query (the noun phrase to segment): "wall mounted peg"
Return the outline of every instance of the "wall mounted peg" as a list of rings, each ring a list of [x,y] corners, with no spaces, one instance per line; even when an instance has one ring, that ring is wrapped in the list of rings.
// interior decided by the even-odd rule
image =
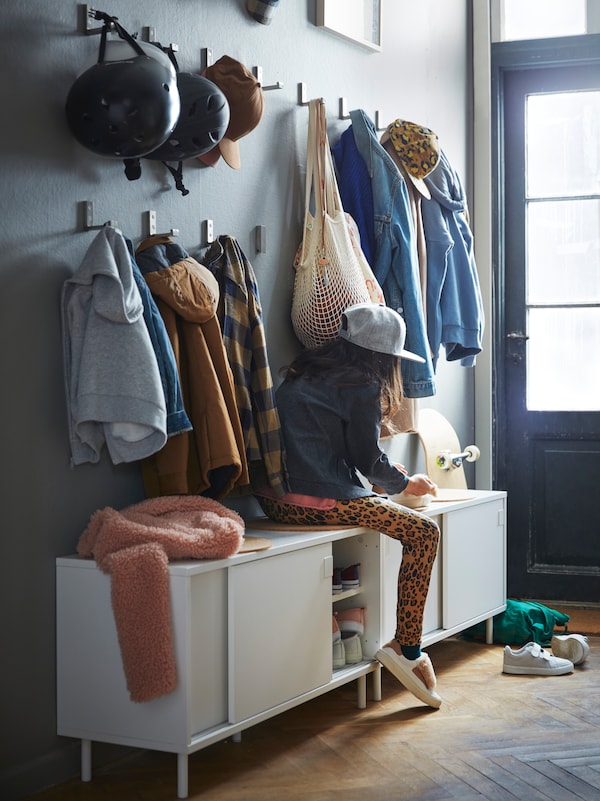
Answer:
[[[78,6],[79,24],[79,28],[87,35],[96,35],[101,33],[103,29],[104,25],[96,26],[93,22],[102,18],[95,15],[97,10],[88,4],[81,4]],[[110,28],[113,28],[112,22],[110,26]]]
[[[142,41],[149,43],[156,43],[156,29],[152,26],[147,26],[142,29],[142,35],[141,37]],[[176,53],[180,50],[178,44],[174,43],[169,43],[169,45],[162,48],[165,51],[169,51],[172,53]]]
[[[144,213],[145,216],[147,236],[179,236],[179,229],[171,228],[168,232],[162,233],[157,233],[157,216],[155,210],[149,210]]]
[[[347,99],[344,97],[339,97],[339,119],[350,119],[350,116],[348,112],[347,105]]]
[[[266,253],[266,226],[262,225],[257,225],[255,228],[255,248],[257,253]]]
[[[258,82],[263,90],[266,91],[278,89],[282,89],[284,86],[283,82],[278,81],[274,84],[268,85],[263,85],[263,71],[261,66],[253,66],[253,73]]]
[[[82,219],[82,227],[84,231],[94,230],[98,230],[106,226],[114,227],[118,227],[117,221],[110,219],[101,224],[94,224],[94,207],[92,201],[82,201],[80,204],[81,215]]]
[[[380,117],[380,113],[377,109],[377,111],[375,111],[375,120],[374,122],[376,131],[381,131],[385,130],[387,126],[382,126],[381,124]]]
[[[203,244],[210,244],[215,241],[214,232],[214,225],[212,219],[205,219],[202,224],[202,233],[201,237]]]
[[[201,70],[202,72],[207,68],[213,64],[213,54],[212,49],[208,48],[201,48]]]
[[[299,82],[297,86],[298,86],[298,105],[304,106],[309,104],[309,101],[307,91],[307,84],[303,82]]]

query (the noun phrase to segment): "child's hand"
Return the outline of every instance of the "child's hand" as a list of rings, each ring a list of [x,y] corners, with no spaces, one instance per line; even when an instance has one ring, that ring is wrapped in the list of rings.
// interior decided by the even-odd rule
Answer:
[[[411,476],[405,489],[405,492],[417,496],[422,496],[428,494],[437,495],[437,486],[426,474],[416,474]]]

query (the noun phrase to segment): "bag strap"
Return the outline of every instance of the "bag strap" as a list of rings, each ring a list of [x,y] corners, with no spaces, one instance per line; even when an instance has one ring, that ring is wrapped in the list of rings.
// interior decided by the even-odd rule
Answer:
[[[318,169],[316,160],[317,156],[317,126],[316,122],[318,105],[320,101],[316,99],[309,100],[309,115],[307,141],[307,164],[305,180],[305,205],[304,222],[300,260],[304,260],[307,241],[306,231],[311,213],[310,209],[311,199],[314,190],[315,213],[314,218],[317,219],[321,202],[320,188],[318,178]]]
[[[337,189],[337,182],[332,193],[331,177],[335,180],[335,175],[331,172],[332,168],[331,155],[327,133],[326,107],[322,98],[309,100],[309,121],[307,143],[307,166],[305,184],[305,203],[304,232],[302,240],[301,260],[305,259],[305,249],[307,242],[306,232],[309,218],[311,214],[310,208],[311,198],[314,198],[314,220],[318,221],[321,240],[321,258],[324,259],[324,244],[325,218],[328,213],[335,211],[336,207],[335,193]]]
[[[300,258],[304,260],[307,241],[306,232],[310,214],[311,197],[314,197],[314,220],[318,221],[321,240],[321,264],[324,269],[327,262],[325,250],[325,220],[328,215],[333,217],[343,209],[327,132],[326,106],[322,98],[309,100],[309,119],[307,143],[307,166],[305,184],[305,205],[304,228]]]

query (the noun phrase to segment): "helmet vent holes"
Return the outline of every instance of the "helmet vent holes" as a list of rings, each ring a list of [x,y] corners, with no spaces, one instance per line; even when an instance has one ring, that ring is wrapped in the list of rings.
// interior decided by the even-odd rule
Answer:
[[[79,143],[98,155],[129,159],[142,157],[162,146],[174,129],[180,115],[181,103],[176,70],[168,55],[154,43],[136,42],[115,20],[110,19],[120,38],[106,40],[101,61],[90,62],[78,76],[69,91],[65,104],[65,110],[70,130]]]

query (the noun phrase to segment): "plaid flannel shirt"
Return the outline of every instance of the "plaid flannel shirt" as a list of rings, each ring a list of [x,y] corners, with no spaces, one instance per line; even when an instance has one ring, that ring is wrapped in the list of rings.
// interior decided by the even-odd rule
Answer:
[[[236,398],[246,445],[246,454],[252,482],[257,490],[264,479],[279,497],[288,489],[281,429],[267,353],[258,286],[252,266],[243,253],[236,239],[230,236],[221,236],[211,245],[203,262],[218,280],[221,294],[219,309],[224,343],[234,378]]]

